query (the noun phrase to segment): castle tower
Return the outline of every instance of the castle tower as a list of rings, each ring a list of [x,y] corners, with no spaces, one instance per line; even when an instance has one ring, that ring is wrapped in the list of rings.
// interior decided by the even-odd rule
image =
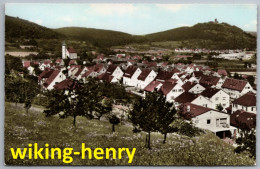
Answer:
[[[62,44],[62,59],[66,59],[67,58],[66,55],[66,46],[65,39]]]

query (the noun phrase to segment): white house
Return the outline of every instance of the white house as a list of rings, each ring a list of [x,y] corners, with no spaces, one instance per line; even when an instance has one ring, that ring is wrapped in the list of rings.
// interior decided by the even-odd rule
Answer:
[[[161,87],[160,87],[159,91],[161,91],[166,97],[166,101],[171,102],[173,102],[176,97],[177,97],[184,92],[183,88],[177,83],[173,81],[172,82],[170,81],[166,81],[166,83],[165,81]]]
[[[202,92],[201,95],[210,100],[212,105],[210,106],[209,107],[213,109],[216,109],[217,105],[221,104],[225,111],[225,108],[229,107],[230,103],[230,96],[222,90],[220,89],[212,88],[208,88]]]
[[[139,75],[137,79],[138,79],[137,86],[138,88],[143,89],[155,79],[156,75],[157,75],[155,71],[150,69],[143,69],[141,74]]]
[[[232,113],[238,110],[244,110],[244,111],[256,114],[257,113],[256,102],[256,94],[251,92],[249,92],[234,100],[232,104]]]
[[[66,76],[61,72],[63,71],[58,70],[54,70],[50,76],[46,80],[43,84],[43,89],[51,90],[53,89],[55,84],[60,82],[66,79]]]
[[[174,103],[176,107],[182,105],[180,104],[190,103],[198,105],[205,107],[210,107],[211,109],[212,102],[208,99],[201,95],[195,94],[189,92],[185,92],[179,95],[179,96],[174,99],[175,103]]]
[[[126,70],[123,76],[123,83],[124,85],[137,87],[138,82],[138,78],[142,71],[141,70],[141,69],[135,66],[129,66]]]
[[[111,75],[115,78],[115,82],[116,80],[117,82],[122,78],[124,73],[119,66],[115,65],[111,65],[113,64],[109,65],[109,66],[106,72],[107,73],[110,75]]]
[[[234,138],[237,132],[237,128],[232,126],[230,126],[230,117],[228,114],[219,112],[215,110],[197,105],[190,103],[185,103],[182,108],[180,112],[179,112],[182,117],[183,115],[186,119],[191,120],[196,127],[209,130],[214,133],[221,138],[227,138],[225,137]]]
[[[241,97],[242,95],[247,93],[251,91],[254,91],[252,87],[249,83],[249,82],[243,80],[239,80],[231,78],[227,78],[222,86],[222,89],[228,94],[229,94],[231,99],[235,99]]]

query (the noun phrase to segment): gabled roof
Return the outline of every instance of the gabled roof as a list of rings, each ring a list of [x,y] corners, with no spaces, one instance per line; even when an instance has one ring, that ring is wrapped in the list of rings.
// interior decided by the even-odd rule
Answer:
[[[78,82],[78,81],[70,79],[66,79],[54,85],[54,88],[58,90],[63,90],[74,89],[81,86],[80,85]]]
[[[100,63],[101,64],[96,64],[94,67],[94,71],[99,73],[104,67],[104,65]]]
[[[114,77],[114,76],[111,75],[107,73],[104,73],[100,75],[97,77],[99,80],[105,81],[109,83],[111,82]]]
[[[214,95],[220,91],[220,89],[212,88],[207,88],[200,94],[203,96],[209,98],[213,97]]]
[[[179,73],[181,71],[179,69],[175,68],[174,69],[173,68],[171,72],[174,73]]]
[[[195,77],[200,77],[204,75],[202,71],[194,71],[193,73]]]
[[[81,76],[83,77],[88,77],[93,71],[94,73],[94,69],[90,69]]]
[[[221,69],[219,69],[217,73],[220,75],[227,76],[228,75],[226,71],[227,70]]]
[[[43,64],[44,63],[46,65],[51,63],[51,60],[44,60]]]
[[[70,53],[76,53],[75,49],[73,48],[67,48],[67,51]]]
[[[50,85],[60,72],[60,70],[54,70],[52,74],[50,76],[44,83],[45,84],[43,84],[45,88],[46,86],[46,88]]]
[[[44,78],[49,78],[51,74],[52,74],[54,70],[52,69],[47,68],[38,76],[38,80],[40,80]]]
[[[186,83],[182,85],[182,88],[186,91],[188,91],[198,83],[192,83],[194,82],[187,81]]]
[[[230,119],[230,123],[233,127],[234,126],[238,128],[247,129],[255,128],[256,126],[256,114],[244,111],[245,110],[239,110],[235,111],[232,115],[231,113]]]
[[[161,92],[165,95],[167,95],[177,84],[178,83],[169,82],[171,81],[168,81],[164,82],[160,89]]]
[[[118,65],[114,65],[113,64],[109,65],[109,66],[107,70],[107,73],[112,74],[114,74],[112,73],[116,70],[117,66]]]
[[[244,106],[256,106],[256,94],[251,92],[249,92],[247,93],[235,100],[234,101],[234,102],[232,103],[237,104]]]
[[[233,90],[242,91],[248,82],[243,80],[234,79],[230,78],[227,78],[222,86],[222,88],[232,89]]]
[[[69,63],[69,65],[73,65],[76,64],[76,60],[70,60]]]
[[[170,77],[172,77],[174,73],[173,72],[165,71],[159,71],[155,79],[157,80],[161,80],[164,81],[170,79],[172,78]]]
[[[61,58],[57,58],[59,59],[56,59],[55,63],[61,63],[63,60]]]
[[[75,75],[76,77],[80,75],[83,70],[84,69],[78,69],[77,73]]]
[[[148,69],[143,69],[141,74],[138,76],[138,80],[140,80],[145,81],[145,80],[152,70]]]
[[[179,110],[182,110],[178,112],[186,118],[186,119],[190,119],[205,113],[211,110],[212,110],[212,109],[197,105],[190,103],[186,103],[182,105],[182,109]]]
[[[217,84],[220,78],[215,76],[211,76],[203,75],[199,81],[200,84],[205,84],[210,86],[214,85],[218,85]]]
[[[199,95],[188,92],[185,92],[179,95],[179,96],[175,98],[175,102],[182,103],[192,102],[192,101],[196,99]]]
[[[123,76],[126,77],[131,78],[138,68],[139,67],[133,66],[129,66],[126,70]]]
[[[157,81],[153,81],[145,87],[144,90],[149,92],[153,92],[155,89],[155,88],[161,84],[163,83]]]

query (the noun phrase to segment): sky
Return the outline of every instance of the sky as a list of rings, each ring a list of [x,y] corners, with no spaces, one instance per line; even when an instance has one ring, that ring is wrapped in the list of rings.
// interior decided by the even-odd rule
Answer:
[[[98,4],[71,4],[65,4],[23,3],[8,3],[5,7],[5,14],[11,16],[17,17],[28,20],[49,28],[56,28],[73,26],[78,27],[82,27],[112,30],[124,32],[136,35],[140,35],[152,33],[171,29],[183,26],[191,26],[198,23],[213,21],[216,17],[219,22],[225,22],[237,26],[246,31],[257,31],[257,5],[230,5],[224,4],[222,5],[218,4],[214,5],[208,4],[203,5],[201,4],[108,4],[102,3]]]

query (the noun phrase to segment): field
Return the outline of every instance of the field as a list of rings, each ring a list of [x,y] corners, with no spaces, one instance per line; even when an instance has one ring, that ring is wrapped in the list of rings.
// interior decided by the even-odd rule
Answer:
[[[225,143],[211,133],[207,132],[201,136],[192,138],[175,134],[169,134],[166,144],[162,144],[163,135],[156,133],[151,134],[151,143],[152,149],[150,150],[144,147],[145,137],[146,133],[141,133],[133,134],[131,124],[123,122],[116,127],[116,132],[112,135],[111,128],[111,124],[105,120],[88,120],[85,118],[77,118],[77,125],[74,129],[72,125],[72,118],[60,119],[57,117],[45,117],[42,112],[42,108],[34,106],[30,109],[28,115],[25,111],[22,104],[18,104],[16,107],[14,103],[5,102],[5,163],[8,165],[68,165],[63,163],[61,159],[49,160],[31,160],[27,159],[23,160],[13,160],[9,148],[19,148],[28,147],[28,143],[38,143],[38,145],[44,147],[44,144],[49,143],[51,147],[60,147],[61,149],[67,147],[73,147],[75,151],[80,151],[81,143],[86,143],[86,146],[93,148],[101,147],[102,148],[112,147],[117,148],[126,147],[131,149],[136,147],[136,152],[132,164],[128,164],[127,154],[123,154],[121,160],[117,159],[102,160],[90,159],[81,160],[80,156],[73,156],[73,161],[70,165],[254,165],[255,161],[251,159],[245,154],[234,154],[233,147]]]

